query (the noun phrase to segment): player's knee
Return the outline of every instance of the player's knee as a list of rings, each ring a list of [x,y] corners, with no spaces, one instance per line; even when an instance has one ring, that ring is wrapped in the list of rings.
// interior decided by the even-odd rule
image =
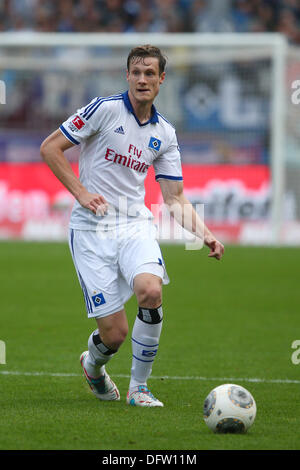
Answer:
[[[153,283],[154,284],[149,284],[144,286],[138,291],[137,296],[138,303],[140,307],[152,308],[156,308],[160,306],[162,303],[162,292],[161,287],[159,284]]]

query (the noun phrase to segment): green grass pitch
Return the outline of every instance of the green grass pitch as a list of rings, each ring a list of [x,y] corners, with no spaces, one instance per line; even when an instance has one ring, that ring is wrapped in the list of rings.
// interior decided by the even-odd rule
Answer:
[[[158,355],[154,364],[149,386],[155,395],[165,403],[164,408],[144,409],[129,407],[125,403],[131,364],[130,336],[106,368],[120,388],[121,402],[100,403],[90,391],[82,375],[79,360],[80,353],[87,348],[87,337],[95,327],[95,321],[86,319],[83,298],[72,263],[67,244],[0,242],[1,317],[0,322],[0,339],[6,344],[6,364],[0,364],[1,402],[0,425],[0,449],[36,450],[57,449],[142,450],[227,449],[237,450],[300,449],[299,426],[300,404],[299,398],[300,366],[292,363],[292,341],[300,339],[299,320],[300,291],[299,286],[300,249],[228,246],[221,262],[207,258],[208,250],[186,251],[183,246],[161,245],[171,282],[163,291],[164,323]],[[211,432],[202,419],[203,402],[210,390],[217,385],[233,381],[249,389],[257,403],[257,418],[246,435],[218,435]],[[131,328],[137,311],[136,299],[132,298],[126,306]]]

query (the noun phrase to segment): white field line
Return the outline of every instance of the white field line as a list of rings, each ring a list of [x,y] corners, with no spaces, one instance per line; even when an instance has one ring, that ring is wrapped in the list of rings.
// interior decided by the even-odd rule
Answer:
[[[192,376],[151,376],[151,379],[158,380],[173,380],[182,381],[186,380],[191,381],[219,381],[223,383],[231,383],[246,382],[255,383],[278,384],[300,384],[300,380],[284,379],[270,379],[258,378],[224,377],[214,377]],[[28,376],[32,377],[35,376],[58,377],[81,377],[83,374],[71,373],[65,373],[37,372],[8,371],[7,371],[0,371],[0,375],[15,376]],[[129,379],[131,375],[121,374],[113,374],[113,377],[120,378],[125,378]]]

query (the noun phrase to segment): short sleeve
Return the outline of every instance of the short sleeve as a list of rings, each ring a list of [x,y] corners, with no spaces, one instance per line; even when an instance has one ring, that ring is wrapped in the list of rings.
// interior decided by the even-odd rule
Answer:
[[[167,149],[154,160],[153,164],[155,172],[155,180],[164,179],[183,181],[182,174],[181,160],[179,148],[175,131]]]
[[[82,142],[95,134],[104,130],[111,120],[112,116],[111,108],[108,104],[106,99],[100,98],[94,98],[88,105],[80,109],[61,124],[60,129],[67,139],[71,141],[73,144],[80,145]]]

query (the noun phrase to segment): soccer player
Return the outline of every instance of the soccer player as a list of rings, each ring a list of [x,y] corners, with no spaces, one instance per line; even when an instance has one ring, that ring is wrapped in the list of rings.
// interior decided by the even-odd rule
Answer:
[[[163,319],[162,296],[162,284],[169,283],[163,258],[154,233],[151,229],[153,216],[144,204],[144,182],[149,166],[153,165],[165,204],[171,208],[171,212],[183,227],[202,239],[210,251],[208,256],[221,259],[225,248],[207,228],[183,193],[183,182],[179,149],[174,128],[156,109],[153,103],[165,78],[166,60],[159,48],[149,45],[132,48],[127,59],[127,71],[128,91],[108,97],[95,98],[68,119],[41,144],[41,155],[52,171],[76,199],[70,221],[70,249],[85,301],[88,317],[96,320],[97,328],[88,338],[88,350],[82,353],[80,360],[85,377],[93,392],[101,400],[120,400],[120,395],[117,387],[106,372],[106,365],[117,352],[127,336],[128,326],[124,305],[134,293],[138,304],[138,312],[132,331],[132,360],[131,377],[126,401],[130,405],[145,407],[163,406],[162,402],[155,398],[148,388],[147,383],[158,348]],[[64,152],[74,145],[81,145],[79,164],[79,178],[74,174]],[[190,217],[183,216],[186,205],[190,208]]]

